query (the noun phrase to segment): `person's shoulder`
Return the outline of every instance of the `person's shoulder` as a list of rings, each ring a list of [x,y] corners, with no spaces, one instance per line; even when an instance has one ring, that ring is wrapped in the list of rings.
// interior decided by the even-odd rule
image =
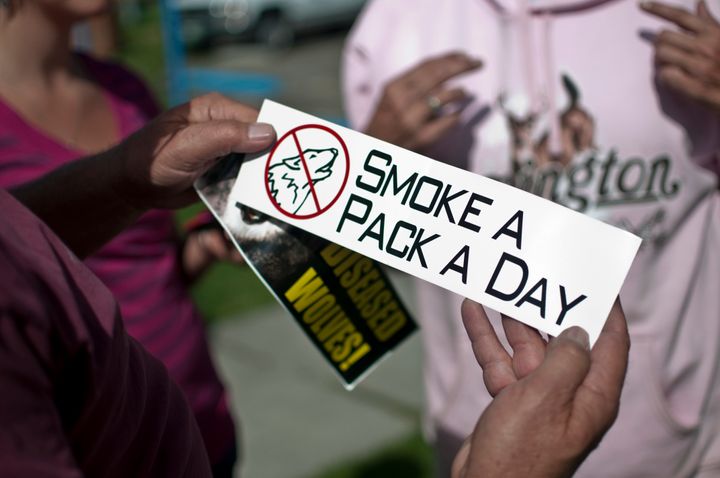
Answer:
[[[159,108],[153,94],[141,77],[119,61],[100,59],[81,52],[76,53],[91,76],[96,81],[107,91],[124,101],[134,104],[141,109],[148,119],[156,116],[159,112]]]
[[[364,13],[383,16],[390,14],[394,16],[399,15],[405,15],[412,14],[413,11],[425,1],[423,0],[413,0],[411,9],[408,0],[371,0],[366,5],[364,9]],[[389,21],[397,20],[397,18],[388,18]]]
[[[358,19],[359,24],[367,21],[378,22],[382,22],[389,25],[405,22],[412,22],[417,21],[420,13],[432,13],[437,7],[437,2],[429,0],[413,0],[412,3],[405,0],[371,0],[365,6]]]
[[[346,42],[346,48],[359,48],[370,51],[376,50],[381,51],[387,46],[385,42],[393,41],[398,35],[421,26],[425,22],[424,15],[438,6],[426,0],[413,0],[412,5],[406,0],[371,0],[365,6],[356,20]]]

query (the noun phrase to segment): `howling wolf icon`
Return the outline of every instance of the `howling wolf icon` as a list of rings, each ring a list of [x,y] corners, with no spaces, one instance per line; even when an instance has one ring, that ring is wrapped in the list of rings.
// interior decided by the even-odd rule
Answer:
[[[301,161],[301,155],[286,158],[269,167],[268,181],[271,193],[277,204],[284,210],[293,214],[297,214],[306,202],[311,192],[308,180],[308,173],[313,186],[317,183],[327,179],[333,174],[332,167],[338,155],[338,150],[334,148],[324,149],[306,149],[302,152],[307,168],[307,173]]]

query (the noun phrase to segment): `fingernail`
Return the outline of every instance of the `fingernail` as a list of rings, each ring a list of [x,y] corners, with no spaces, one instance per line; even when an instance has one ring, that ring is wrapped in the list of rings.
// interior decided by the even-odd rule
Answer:
[[[639,36],[644,40],[650,43],[654,43],[659,35],[657,33],[648,29],[641,29],[639,32]]]
[[[578,326],[572,326],[561,333],[559,337],[564,337],[564,338],[575,342],[580,345],[583,349],[588,350],[590,349],[589,341],[589,337],[586,331],[582,328]]]
[[[248,126],[248,139],[255,141],[264,141],[270,139],[275,136],[275,131],[273,127],[269,124],[265,123],[253,123]]]

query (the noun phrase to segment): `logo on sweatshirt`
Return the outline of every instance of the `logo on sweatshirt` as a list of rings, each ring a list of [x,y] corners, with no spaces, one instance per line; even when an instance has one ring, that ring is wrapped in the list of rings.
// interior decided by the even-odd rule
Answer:
[[[510,136],[511,176],[503,180],[521,189],[546,198],[582,213],[598,213],[600,217],[607,217],[602,211],[627,205],[648,205],[644,219],[630,219],[618,211],[611,222],[646,239],[653,238],[665,218],[662,208],[658,209],[657,205],[677,197],[682,185],[672,170],[673,162],[669,156],[661,154],[651,158],[623,157],[617,149],[598,146],[596,142],[596,121],[581,100],[580,90],[568,75],[562,75],[562,86],[567,98],[566,106],[557,112],[544,108],[524,114],[512,111],[503,95],[498,98],[498,106],[505,119]]]
[[[286,216],[296,219],[308,219],[318,216],[332,207],[341,195],[345,187],[349,173],[349,156],[346,144],[336,132],[325,126],[313,124],[297,127],[287,132],[276,144],[268,158],[266,169],[266,190],[273,205]]]

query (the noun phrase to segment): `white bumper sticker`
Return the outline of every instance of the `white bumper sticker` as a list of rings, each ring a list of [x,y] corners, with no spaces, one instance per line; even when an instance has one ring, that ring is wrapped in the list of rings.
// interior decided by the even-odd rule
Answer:
[[[405,272],[472,299],[554,336],[573,324],[583,327],[595,343],[642,240],[638,237],[511,186],[460,169],[270,101],[264,102],[258,121],[272,124],[277,130],[279,141],[269,153],[245,159],[229,200],[243,204]]]

